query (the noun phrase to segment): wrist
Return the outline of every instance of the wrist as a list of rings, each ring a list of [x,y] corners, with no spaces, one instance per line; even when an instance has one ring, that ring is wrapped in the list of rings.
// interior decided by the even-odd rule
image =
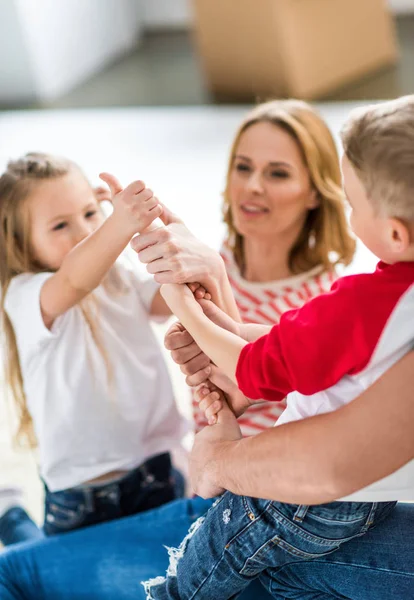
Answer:
[[[214,292],[218,293],[220,290],[223,282],[227,276],[224,262],[222,258],[218,253],[214,252],[212,255],[212,261],[210,262],[206,261],[206,271],[202,281],[199,282],[206,286],[205,287]]]
[[[129,243],[133,236],[139,233],[137,226],[133,227],[131,226],[131,222],[128,222],[122,215],[122,217],[114,210],[112,214],[107,218],[105,222],[107,226],[111,231],[112,236],[113,236],[120,240],[125,241],[125,246]]]
[[[228,477],[229,469],[231,472],[231,467],[229,467],[229,459],[236,443],[237,445],[239,441],[223,441],[221,442],[216,442],[212,447],[212,452],[210,461],[207,463],[206,468],[209,481],[216,486],[227,490],[232,487]]]

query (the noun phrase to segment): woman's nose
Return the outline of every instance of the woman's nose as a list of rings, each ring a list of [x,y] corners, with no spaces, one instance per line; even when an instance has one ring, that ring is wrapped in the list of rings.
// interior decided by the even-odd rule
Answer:
[[[259,194],[263,193],[263,185],[261,177],[259,173],[252,173],[248,181],[248,187],[250,191],[254,193]]]

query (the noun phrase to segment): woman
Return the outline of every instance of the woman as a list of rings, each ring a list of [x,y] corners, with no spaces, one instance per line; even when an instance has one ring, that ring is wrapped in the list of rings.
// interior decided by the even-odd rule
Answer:
[[[337,274],[337,266],[350,264],[354,254],[355,241],[349,234],[344,213],[339,161],[335,143],[328,128],[317,112],[304,102],[292,100],[263,103],[248,113],[238,129],[231,149],[226,179],[223,210],[227,231],[227,238],[222,248],[221,253],[242,321],[273,325],[284,311],[300,306],[310,298],[329,290]],[[142,262],[149,263],[147,269],[162,283],[162,257],[170,252],[167,242],[163,242],[163,233],[159,231],[137,237],[133,244]],[[239,421],[244,436],[253,435],[272,426],[286,406],[283,402],[257,404],[246,411]],[[192,401],[197,432],[207,424],[197,402]],[[197,376],[188,380],[189,384],[199,383]],[[191,365],[184,365],[181,370],[186,374]]]
[[[162,545],[177,546],[194,520],[210,506],[210,501],[198,499],[175,502],[158,510],[40,543],[16,547],[0,557],[0,593],[5,600],[20,598],[144,598],[140,581],[159,574],[167,564],[167,554]],[[317,208],[308,169],[302,170],[302,193],[296,196],[302,202],[291,220],[286,219],[283,230],[293,235],[277,235],[281,250],[270,253],[270,246],[254,246],[254,226],[262,227],[259,241],[264,235],[265,221],[275,215],[275,225],[282,219],[267,203],[268,187],[265,195],[260,184],[272,172],[278,182],[283,169],[293,168],[291,162],[278,159],[270,171],[263,166],[271,162],[249,154],[251,145],[241,157],[253,170],[252,180],[254,202],[243,202],[243,194],[232,199],[233,210],[240,206],[240,214],[234,217],[243,241],[244,265],[235,258],[240,278],[254,283],[285,278],[298,271],[304,273],[321,263],[309,262],[299,266],[289,265],[290,250],[297,239],[292,233],[300,234],[309,214]],[[156,274],[157,281],[199,281],[208,288],[223,280],[223,266],[211,252],[196,244],[179,221],[172,219],[166,230],[160,230],[139,238],[137,249],[149,247],[141,252],[140,259],[149,263],[148,271]],[[356,542],[329,558],[311,565],[296,583],[296,591],[288,591],[288,573],[284,591],[286,597],[299,598],[316,597],[316,591],[328,598],[334,596],[341,580],[347,580],[347,594],[353,598],[387,598],[387,596],[368,593],[370,580],[377,572],[372,566],[363,545]],[[410,597],[397,593],[413,581],[413,552],[403,539],[396,538],[394,552],[378,554],[378,573],[382,575],[381,593],[394,586],[394,598]],[[300,439],[293,424],[289,431],[290,445],[280,444],[277,452],[279,473],[287,471],[284,493],[288,502],[290,494],[306,496],[309,485],[304,477],[289,477],[291,467],[294,474],[298,473],[297,463],[305,462]],[[341,456],[344,478],[343,488],[349,485],[345,459],[339,453],[334,455],[330,470],[326,467],[332,442],[331,431],[337,431],[327,415],[324,426],[313,439],[313,451],[325,457],[319,479],[320,492],[317,502],[330,501],[328,491],[332,485],[332,470]],[[412,514],[398,509],[385,525],[397,533],[400,527],[409,527],[413,522]],[[194,346],[187,343],[185,350],[188,358],[183,368],[189,374],[204,368],[201,354],[194,355]],[[393,381],[403,379],[407,385],[413,385],[412,372],[404,365],[397,365],[390,375]],[[196,453],[192,459],[200,458],[200,443],[204,451],[214,446],[211,440],[204,440],[206,434],[214,435],[216,428],[207,428],[196,439]],[[382,527],[370,533],[370,548],[380,549],[390,532],[381,535]],[[387,405],[387,385],[379,381],[374,396],[378,404]],[[251,587],[244,597],[259,598],[268,595],[259,588]],[[362,587],[354,585],[355,573],[362,571],[367,575]],[[208,480],[196,485],[200,493],[207,496]],[[356,443],[345,458],[354,457],[361,446]],[[406,385],[401,391],[400,402],[408,404]],[[360,403],[372,402],[372,390],[367,391]],[[395,447],[395,461],[401,460],[401,444]],[[314,432],[314,421],[310,419],[300,425],[307,427]],[[351,413],[351,425],[359,420],[360,412]],[[310,255],[315,243],[312,235],[308,235]],[[273,430],[284,437],[286,425]],[[399,439],[407,439],[407,432],[399,428]],[[371,435],[372,446],[377,450],[379,441]],[[407,442],[404,447],[404,460],[408,460]],[[317,461],[313,466],[314,479],[318,473]],[[178,362],[183,362],[182,356],[176,356]]]

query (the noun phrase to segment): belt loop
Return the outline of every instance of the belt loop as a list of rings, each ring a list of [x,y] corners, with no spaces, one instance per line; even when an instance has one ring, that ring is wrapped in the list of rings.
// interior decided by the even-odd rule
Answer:
[[[309,507],[309,505],[298,505],[298,506],[295,513],[293,517],[293,520],[297,522],[302,522],[306,515],[308,511]]]
[[[372,503],[366,522],[362,529],[364,533],[365,532],[366,532],[373,523],[375,518],[376,508],[377,510],[378,503]]]
[[[89,513],[93,513],[95,510],[95,506],[94,493],[92,489],[91,488],[87,488],[83,490],[82,490],[84,498],[85,506],[86,511]]]

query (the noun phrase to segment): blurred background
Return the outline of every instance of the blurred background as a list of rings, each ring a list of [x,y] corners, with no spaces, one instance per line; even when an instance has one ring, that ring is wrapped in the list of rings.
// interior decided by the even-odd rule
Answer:
[[[259,4],[253,0],[140,0],[0,0],[0,48],[2,58],[0,76],[0,107],[5,108],[72,108],[118,106],[201,105],[214,103],[224,99],[231,102],[278,94],[289,95],[296,93],[318,99],[341,100],[385,98],[412,92],[414,85],[414,0],[310,0],[298,3],[291,0],[261,0]],[[397,62],[391,39],[394,35],[394,29],[400,56]],[[281,82],[288,68],[291,81]]]
[[[281,97],[301,97],[316,103],[336,137],[352,106],[414,92],[414,0],[8,0],[0,0],[0,169],[10,158],[34,150],[63,154],[79,163],[94,185],[101,170],[113,172],[123,183],[142,178],[171,209],[181,216],[196,235],[217,249],[223,237],[220,206],[228,153],[234,132],[247,109],[258,101]],[[14,449],[11,442],[12,420],[0,385],[0,485],[18,484],[24,487],[27,506],[36,519],[41,520],[42,492],[36,469],[36,455]],[[169,361],[181,409],[189,415],[188,393],[179,373]],[[372,269],[373,257],[360,245],[353,270]],[[162,339],[162,327],[156,331]]]

